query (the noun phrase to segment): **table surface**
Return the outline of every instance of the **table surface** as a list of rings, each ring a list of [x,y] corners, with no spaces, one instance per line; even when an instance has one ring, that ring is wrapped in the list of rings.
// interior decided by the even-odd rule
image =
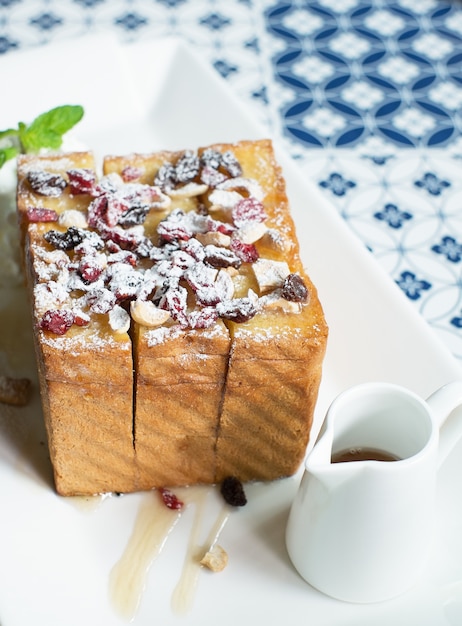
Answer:
[[[443,342],[458,359],[462,359],[462,114],[462,2],[452,0],[229,0],[225,3],[209,0],[0,0],[0,59],[22,49],[92,33],[113,32],[122,43],[171,36],[183,38],[217,71],[294,159],[307,177],[314,181]]]

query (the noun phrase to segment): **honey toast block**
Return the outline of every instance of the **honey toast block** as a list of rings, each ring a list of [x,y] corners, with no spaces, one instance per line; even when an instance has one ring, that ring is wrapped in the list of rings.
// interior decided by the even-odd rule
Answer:
[[[57,490],[63,495],[134,491],[158,487],[220,482],[231,475],[243,481],[275,479],[295,473],[305,453],[319,386],[328,331],[314,284],[303,270],[282,174],[269,139],[208,146],[200,149],[105,157],[102,178],[97,178],[91,153],[19,158],[18,165],[18,210],[34,315],[36,347],[45,419]]]
[[[84,297],[92,292],[69,288],[72,280],[77,286],[88,290],[89,285],[84,285],[82,270],[89,260],[82,249],[79,258],[74,245],[82,228],[86,228],[86,216],[91,197],[88,193],[73,193],[69,179],[69,172],[78,171],[92,179],[94,175],[94,162],[90,152],[61,156],[20,156],[18,163],[18,192],[17,199],[21,231],[25,247],[25,262],[34,318],[36,352],[43,409],[56,488],[61,495],[80,495],[114,491],[132,491],[136,486],[133,440],[133,391],[131,342],[127,333],[114,332],[103,315],[91,310]],[[75,242],[70,235],[67,245],[65,233],[74,233]],[[54,234],[48,242],[45,237]]]

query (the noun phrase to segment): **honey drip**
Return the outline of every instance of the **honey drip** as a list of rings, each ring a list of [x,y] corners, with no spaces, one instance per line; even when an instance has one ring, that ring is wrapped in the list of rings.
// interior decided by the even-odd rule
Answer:
[[[203,525],[203,518],[208,492],[203,489],[197,490],[193,489],[192,493],[196,508],[182,571],[180,578],[172,596],[171,605],[172,609],[175,614],[182,615],[186,614],[192,608],[200,573],[203,568],[200,563],[200,561],[206,552],[212,549],[216,543],[228,519],[230,512],[229,506],[224,505],[220,511],[204,543],[199,543],[199,535]]]
[[[171,510],[164,505],[154,496],[158,495],[150,493],[141,503],[133,531],[123,555],[113,568],[110,575],[110,595],[113,605],[119,614],[128,620],[132,620],[135,615],[141,600],[145,584],[145,579],[152,563],[159,555],[170,533],[181,516],[181,511]]]
[[[112,569],[109,582],[110,596],[113,606],[120,615],[130,621],[134,618],[142,598],[148,573],[153,563],[161,553],[166,541],[182,515],[182,510],[177,511],[167,508],[155,494],[150,493],[142,500],[131,536],[122,556]],[[176,615],[184,615],[192,608],[200,574],[202,568],[200,561],[204,554],[214,546],[227,522],[231,509],[226,505],[222,505],[204,542],[200,541],[208,497],[215,487],[190,487],[183,490],[178,490],[178,494],[187,507],[194,506],[195,508],[186,551],[179,580],[172,593],[171,608]]]

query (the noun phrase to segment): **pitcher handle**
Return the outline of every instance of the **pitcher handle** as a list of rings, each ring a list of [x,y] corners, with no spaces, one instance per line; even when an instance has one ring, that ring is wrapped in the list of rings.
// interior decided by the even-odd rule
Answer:
[[[437,390],[427,398],[427,402],[434,416],[440,431],[438,462],[440,466],[448,456],[462,436],[462,380],[456,380],[445,385]]]

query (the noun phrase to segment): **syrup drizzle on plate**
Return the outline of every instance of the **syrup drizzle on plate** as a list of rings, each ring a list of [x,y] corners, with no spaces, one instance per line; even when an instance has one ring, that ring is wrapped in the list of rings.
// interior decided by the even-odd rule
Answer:
[[[123,554],[110,573],[109,584],[109,593],[112,604],[117,612],[129,621],[134,618],[141,601],[146,585],[146,579],[151,567],[162,551],[170,535],[182,516],[184,509],[176,510],[169,509],[156,494],[149,492],[144,497],[139,508],[132,533]],[[204,543],[200,544],[199,537],[204,525],[204,515],[208,498],[214,487],[199,486],[178,490],[178,494],[188,508],[193,505],[195,509],[184,560],[179,580],[172,593],[171,602],[172,612],[182,616],[192,608],[200,573],[203,568],[200,563],[202,556],[215,545],[229,517],[230,508],[224,504],[218,512]]]

